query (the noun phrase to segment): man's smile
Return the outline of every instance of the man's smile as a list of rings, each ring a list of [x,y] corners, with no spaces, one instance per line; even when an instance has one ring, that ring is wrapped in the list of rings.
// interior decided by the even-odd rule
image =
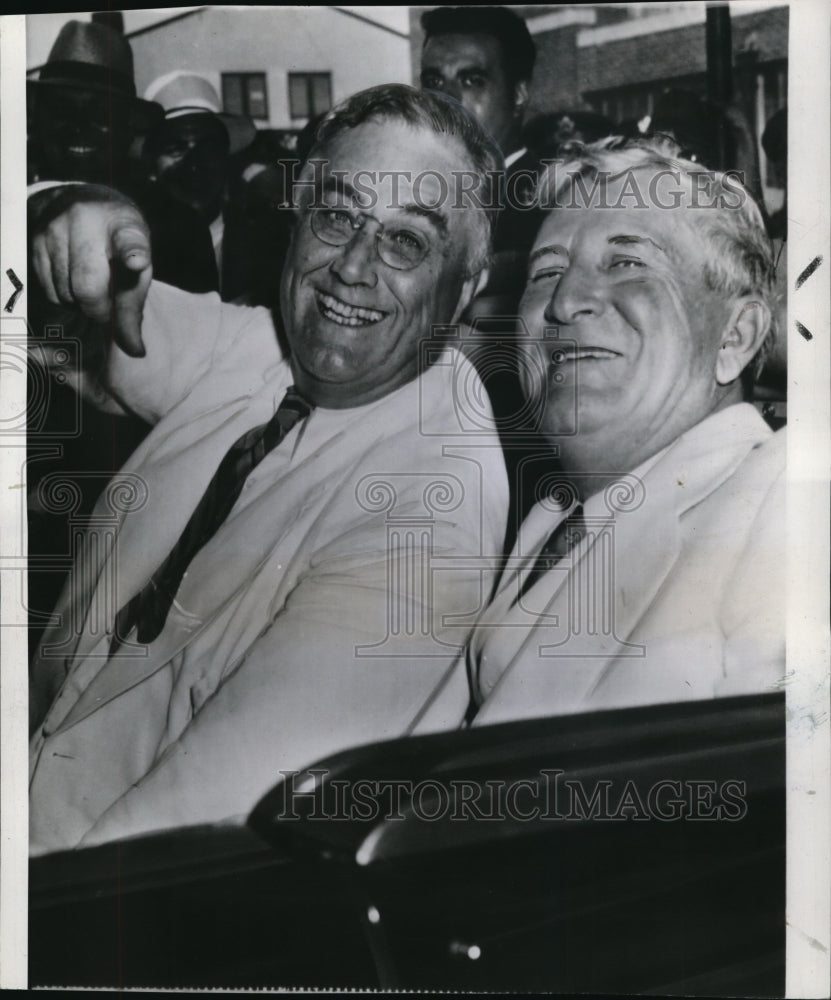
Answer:
[[[383,319],[388,313],[373,309],[351,305],[327,293],[316,291],[316,298],[318,309],[325,318],[340,325],[355,327],[366,326],[376,323]]]
[[[611,360],[622,357],[620,353],[598,346],[581,347],[574,345],[564,346],[553,349],[551,356],[552,363],[558,365],[574,361],[597,360]]]

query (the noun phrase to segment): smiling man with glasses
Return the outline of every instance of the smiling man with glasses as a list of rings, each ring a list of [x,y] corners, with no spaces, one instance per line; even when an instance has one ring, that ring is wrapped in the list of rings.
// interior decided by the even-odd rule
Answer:
[[[323,130],[324,140],[298,182],[299,217],[292,252],[284,270],[281,300],[291,346],[295,377],[299,389],[332,406],[370,402],[415,377],[419,362],[419,343],[436,323],[454,323],[484,278],[490,224],[485,208],[458,207],[456,187],[478,165],[462,154],[458,143],[406,120],[383,118],[343,131]],[[452,112],[473,128],[474,122],[457,106]],[[438,107],[452,107],[440,99],[427,98]]]
[[[361,92],[327,116],[297,187],[296,225],[280,288],[285,356],[268,311],[223,305],[216,296],[191,296],[152,282],[146,227],[134,206],[96,191],[62,188],[34,206],[32,270],[50,301],[80,307],[107,363],[79,378],[79,386],[116,399],[155,424],[153,431],[120,473],[125,496],[108,493],[111,549],[92,527],[76,558],[76,568],[32,667],[31,836],[35,852],[88,845],[140,832],[245,815],[281,774],[348,746],[441,724],[428,710],[491,587],[493,556],[501,551],[508,503],[504,464],[481,384],[468,363],[434,331],[455,322],[484,278],[490,240],[493,179],[501,167],[498,149],[459,105],[400,85]],[[457,385],[482,409],[473,434],[454,409]],[[452,189],[456,181],[477,188],[476,199],[463,206]]]

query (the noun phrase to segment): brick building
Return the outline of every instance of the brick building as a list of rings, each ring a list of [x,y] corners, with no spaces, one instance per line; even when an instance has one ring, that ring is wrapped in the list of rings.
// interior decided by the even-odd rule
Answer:
[[[577,39],[579,92],[593,108],[616,121],[651,114],[655,98],[669,85],[706,95],[706,61],[704,7],[698,6],[623,22],[616,25],[584,29]],[[785,103],[787,82],[787,44],[788,10],[785,6],[743,14],[733,6],[732,13],[733,62],[736,88],[742,97],[749,92],[760,101],[758,125]]]
[[[569,108],[599,111],[617,121],[650,113],[655,99],[667,86],[680,87],[704,94],[706,89],[705,20],[706,5],[702,2],[671,4],[516,6],[515,11],[525,18],[538,49],[537,62],[528,114]],[[785,1],[760,11],[755,5],[745,11],[741,2],[730,4],[734,63],[737,78],[750,73],[762,88],[767,116],[785,103],[787,75],[788,9]],[[418,79],[423,35],[419,21],[422,12],[430,7],[410,7],[410,49],[414,80]]]
[[[704,96],[706,92],[705,2],[689,3],[640,3],[612,5],[515,6],[516,12],[526,19],[538,53],[527,118],[546,111],[577,109],[597,111],[615,122],[640,118],[651,113],[657,97],[669,86]],[[762,8],[741,1],[730,3],[735,96],[758,138],[770,116],[787,102],[788,12],[787,1]],[[418,20],[426,7],[410,7],[410,48],[414,80],[418,79],[423,34]],[[771,184],[760,148],[763,177]]]

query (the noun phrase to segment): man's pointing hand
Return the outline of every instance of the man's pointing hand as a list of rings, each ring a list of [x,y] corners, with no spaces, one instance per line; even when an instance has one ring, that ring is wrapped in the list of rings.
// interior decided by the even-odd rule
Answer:
[[[61,188],[63,195],[73,199],[69,206],[36,232],[32,239],[32,262],[45,296],[55,304],[71,304],[80,308],[85,315],[96,322],[110,326],[115,343],[127,354],[134,357],[142,357],[146,354],[141,335],[142,313],[152,274],[149,230],[141,214],[135,206],[113,194],[111,198],[99,195],[91,201],[91,189],[72,186]]]

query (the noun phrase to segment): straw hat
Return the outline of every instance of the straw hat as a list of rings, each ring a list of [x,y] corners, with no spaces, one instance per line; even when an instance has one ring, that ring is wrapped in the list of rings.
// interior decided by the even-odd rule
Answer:
[[[229,135],[230,143],[230,153],[236,153],[249,146],[256,136],[256,128],[248,116],[224,113],[217,92],[207,79],[191,71],[175,70],[154,80],[145,92],[145,99],[162,105],[165,121],[196,114],[212,114],[221,121]]]

